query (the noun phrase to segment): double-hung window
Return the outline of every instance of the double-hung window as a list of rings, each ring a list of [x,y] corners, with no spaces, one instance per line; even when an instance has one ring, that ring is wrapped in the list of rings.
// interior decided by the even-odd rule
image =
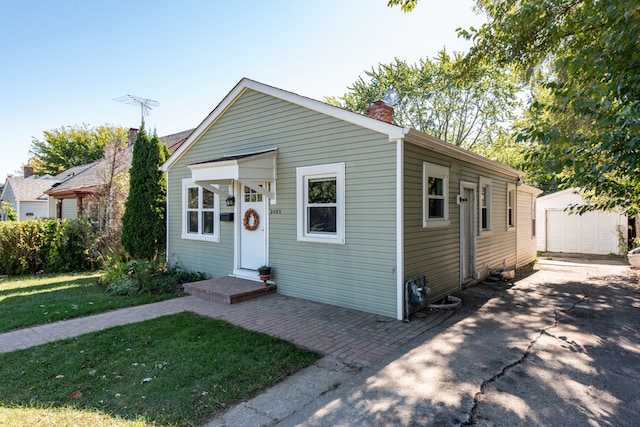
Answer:
[[[508,184],[507,187],[507,229],[515,229],[515,224],[516,217],[515,219],[516,210],[515,212],[516,192],[514,184]]]
[[[423,164],[423,227],[433,227],[449,225],[448,200],[449,169],[446,167],[425,162]]]
[[[487,178],[481,177],[480,182],[480,232],[486,232],[491,230],[491,203],[492,201],[491,180]]]
[[[536,209],[537,211],[536,204],[536,197],[535,195],[531,195],[531,211],[532,225],[531,223],[532,231],[532,238],[536,237]]]
[[[344,244],[345,214],[345,164],[341,163],[297,168],[296,180],[297,184],[297,237],[299,241],[308,241]]]
[[[209,189],[194,184],[188,180],[183,180],[183,230],[182,237],[188,239],[206,240],[219,241],[219,214],[219,196]]]

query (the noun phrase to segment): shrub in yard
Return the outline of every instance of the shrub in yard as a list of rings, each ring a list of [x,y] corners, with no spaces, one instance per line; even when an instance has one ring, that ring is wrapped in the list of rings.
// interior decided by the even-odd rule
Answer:
[[[97,239],[96,233],[94,232],[89,219],[84,217],[79,219],[55,221],[51,225],[51,244],[49,254],[49,261],[46,270],[48,272],[65,272],[93,270],[96,266],[97,258],[97,253],[95,246]]]
[[[152,261],[144,260],[135,260],[130,262],[116,261],[110,262],[99,282],[106,292],[115,295],[125,295],[171,293],[180,285],[184,283],[206,279],[206,274],[198,272],[189,272],[182,270],[178,265],[170,267],[163,262],[156,260]]]
[[[80,218],[71,220],[36,219],[22,222],[0,221],[0,274],[19,275],[44,271],[51,272],[85,271],[95,268],[96,258],[93,249],[93,243],[96,237],[87,219]]]

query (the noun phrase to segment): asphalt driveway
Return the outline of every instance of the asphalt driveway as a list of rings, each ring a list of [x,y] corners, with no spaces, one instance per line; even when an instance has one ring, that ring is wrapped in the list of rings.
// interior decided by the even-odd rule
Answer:
[[[640,291],[637,272],[622,260],[606,259],[563,258],[555,256],[551,259],[541,259],[531,274],[510,284],[504,283],[477,285],[462,292],[463,308],[439,327],[423,334],[384,359],[352,376],[314,401],[276,423],[281,426],[498,426],[565,425],[616,426],[637,425],[640,418]]]

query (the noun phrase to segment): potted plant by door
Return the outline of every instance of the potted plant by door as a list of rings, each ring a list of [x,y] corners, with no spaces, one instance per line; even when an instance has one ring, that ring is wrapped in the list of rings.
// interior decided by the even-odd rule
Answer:
[[[268,285],[267,281],[271,279],[271,269],[272,268],[267,265],[263,265],[259,267],[258,268],[258,274],[261,280],[263,281],[265,286]]]

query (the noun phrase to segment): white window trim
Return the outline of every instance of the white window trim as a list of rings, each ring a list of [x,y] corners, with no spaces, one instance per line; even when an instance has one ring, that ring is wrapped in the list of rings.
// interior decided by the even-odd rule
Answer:
[[[444,166],[423,162],[423,228],[428,228],[450,226],[449,213],[449,168]],[[431,177],[443,179],[444,205],[444,213],[443,218],[428,218],[428,202],[429,198],[428,191],[428,178]]]
[[[517,214],[516,210],[517,202],[517,192],[515,184],[507,184],[507,188],[506,211],[506,226],[508,231],[516,230],[517,226]],[[509,194],[513,195],[511,210],[512,210],[512,224],[509,224]]]
[[[479,233],[482,234],[490,233],[492,230],[492,186],[492,179],[484,177],[479,177],[479,190],[478,194],[479,200],[478,206],[479,212],[478,211],[479,225]],[[482,227],[482,211],[483,207],[482,202],[484,189],[488,187],[486,205],[487,223],[487,227],[485,228]]]
[[[181,216],[182,228],[181,239],[215,242],[220,242],[220,198],[218,194],[214,192],[214,233],[210,235],[208,234],[201,234],[200,230],[198,234],[187,232],[188,226],[187,216],[186,214],[187,210],[188,188],[194,187],[198,187],[199,191],[199,201],[201,204],[202,198],[202,187],[194,183],[192,179],[188,178],[182,180],[182,195]],[[202,225],[201,220],[201,216],[199,213],[199,229]],[[200,207],[197,212],[201,212]]]
[[[297,219],[297,241],[339,244],[345,244],[345,163],[335,163],[333,164],[319,165],[296,168]],[[336,234],[316,233],[308,233],[306,225],[307,221],[306,197],[306,180],[309,178],[316,178],[320,177],[336,177]]]
[[[532,229],[532,233],[531,238],[536,240],[537,236],[537,229],[536,231],[537,223],[536,212],[537,208],[536,203],[537,205],[537,200],[535,195],[532,194],[530,195],[531,199],[531,216],[532,220],[531,223]]]

